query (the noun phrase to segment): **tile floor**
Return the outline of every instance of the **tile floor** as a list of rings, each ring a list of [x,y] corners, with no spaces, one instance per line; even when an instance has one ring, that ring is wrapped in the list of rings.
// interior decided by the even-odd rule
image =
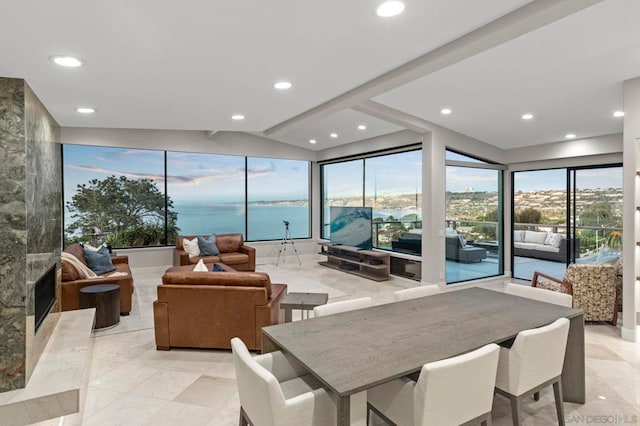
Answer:
[[[91,352],[91,363],[83,413],[39,423],[46,426],[61,425],[213,425],[217,426],[238,425],[239,401],[230,351],[175,349],[165,352],[155,350],[153,328],[94,337]],[[565,403],[567,424],[640,424],[640,344],[620,340],[620,329],[604,324],[591,324],[586,326],[587,380],[587,403],[583,405]],[[298,275],[301,281],[315,280],[343,295],[332,300],[372,296],[378,304],[391,301],[393,291],[415,285],[412,281],[396,278],[384,283],[378,283],[317,265],[318,256],[303,256],[303,266],[289,263],[281,267],[280,275],[292,283]],[[552,391],[542,391],[540,402],[531,401],[524,404],[525,426],[556,424]],[[496,395],[494,402],[493,421],[496,426],[511,425],[509,402],[505,399]],[[372,424],[382,424],[374,418]],[[139,308],[152,310],[151,306]]]

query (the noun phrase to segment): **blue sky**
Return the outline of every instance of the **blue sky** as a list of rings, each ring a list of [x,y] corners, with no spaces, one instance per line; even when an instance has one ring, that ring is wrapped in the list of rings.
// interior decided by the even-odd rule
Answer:
[[[244,202],[245,184],[244,180],[245,168],[245,157],[225,155],[167,152],[167,183],[169,196],[175,201],[194,201],[203,199],[222,202]],[[164,192],[164,152],[160,151],[73,145],[64,145],[64,187],[68,199],[75,191],[78,184],[86,183],[93,178],[102,179],[111,175],[153,179],[161,192]],[[250,201],[268,201],[284,199],[289,200],[308,198],[308,162],[304,161],[256,158],[248,158],[249,187]]]

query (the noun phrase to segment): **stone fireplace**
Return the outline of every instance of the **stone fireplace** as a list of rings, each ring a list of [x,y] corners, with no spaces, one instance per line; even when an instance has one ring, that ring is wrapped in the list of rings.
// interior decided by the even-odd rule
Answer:
[[[0,184],[0,393],[25,387],[59,318],[59,303],[54,303],[50,314],[45,316],[39,328],[35,332],[35,284],[53,267],[55,294],[59,295],[62,222],[61,163],[60,127],[23,79],[0,78]]]

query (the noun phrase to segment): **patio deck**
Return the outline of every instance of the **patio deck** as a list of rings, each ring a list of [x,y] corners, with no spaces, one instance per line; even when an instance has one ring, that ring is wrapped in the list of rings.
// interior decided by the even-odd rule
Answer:
[[[461,263],[453,261],[446,261],[446,277],[447,283],[461,282],[498,275],[498,259],[494,258],[488,258],[476,263]],[[536,259],[524,257],[514,256],[514,263],[513,274],[515,278],[527,280],[531,280],[534,272],[539,271],[561,279],[564,275],[566,268],[564,263]]]

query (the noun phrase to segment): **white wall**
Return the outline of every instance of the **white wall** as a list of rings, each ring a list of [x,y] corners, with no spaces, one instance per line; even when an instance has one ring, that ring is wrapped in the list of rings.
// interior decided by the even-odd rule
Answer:
[[[565,167],[574,167],[586,165],[621,162],[623,147],[622,134],[615,134],[539,145],[505,150],[505,161],[511,170],[531,170],[544,168]]]
[[[62,143],[73,144],[148,149],[249,156],[316,161],[316,152],[248,133],[238,132],[218,132],[210,140],[204,131],[143,130],[133,129],[76,128],[62,128],[61,135]]]
[[[317,161],[321,161],[334,159],[351,156],[360,155],[369,152],[396,148],[421,142],[422,138],[421,134],[407,130],[367,139],[328,149],[317,152]]]
[[[623,237],[623,288],[623,324],[621,333],[623,338],[632,341],[640,341],[640,329],[637,323],[637,313],[640,308],[640,287],[636,278],[640,273],[639,261],[640,257],[639,249],[635,242],[640,241],[640,214],[635,207],[640,205],[640,183],[636,172],[640,170],[640,77],[625,81],[623,86],[625,115],[624,120],[624,214]]]

